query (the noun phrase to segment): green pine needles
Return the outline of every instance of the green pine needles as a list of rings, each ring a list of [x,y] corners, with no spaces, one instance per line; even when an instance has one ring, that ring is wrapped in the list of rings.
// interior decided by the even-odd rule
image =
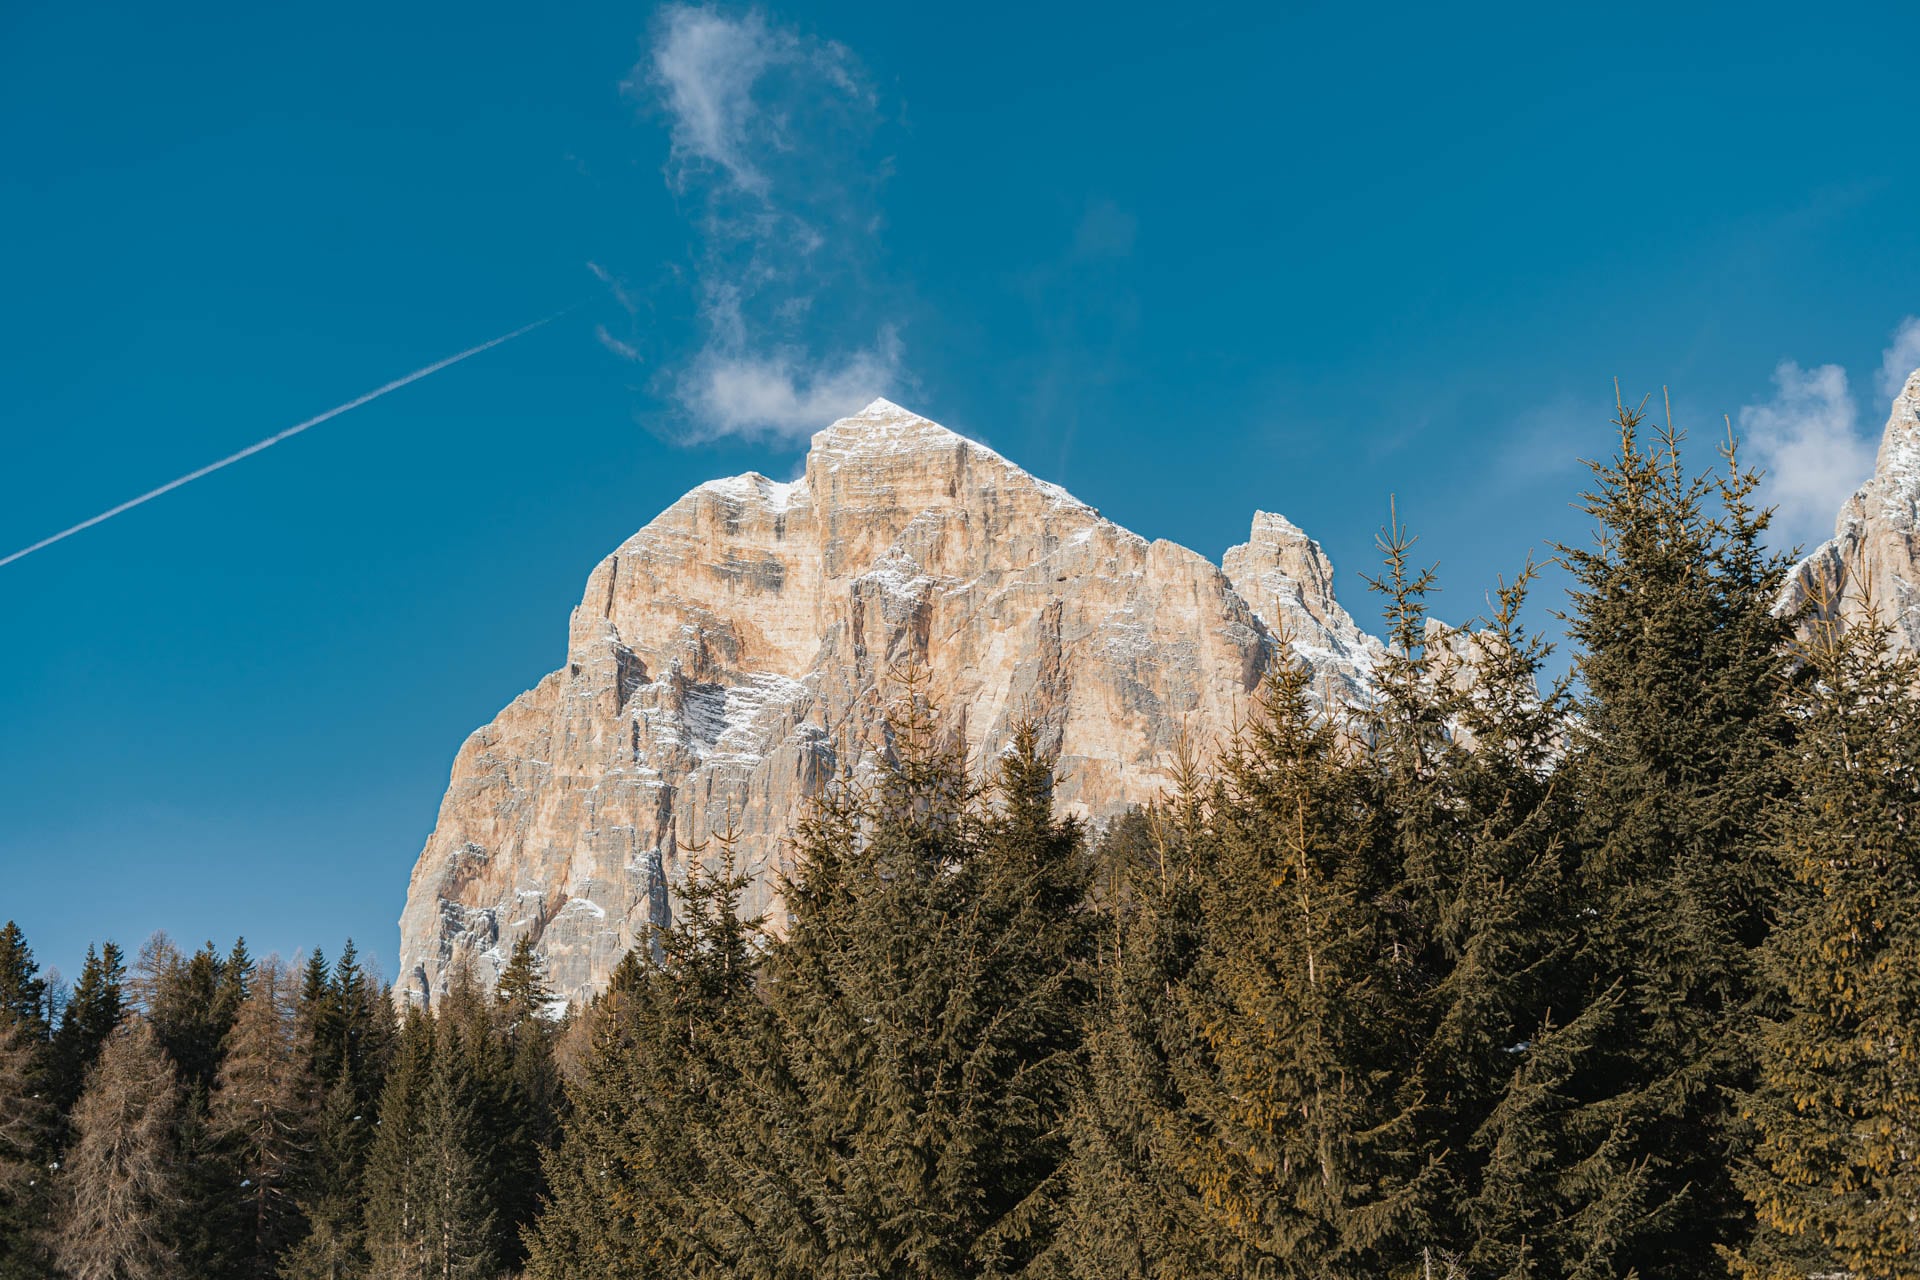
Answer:
[[[1092,832],[1054,807],[1059,723],[1015,724],[984,760],[927,699],[924,671],[899,671],[879,750],[799,817],[783,856],[778,920],[742,914],[761,868],[742,866],[731,831],[684,853],[671,923],[643,934],[590,1006],[561,1011],[530,936],[517,938],[489,990],[460,970],[433,1008],[404,1012],[349,946],[293,969],[209,944],[188,955],[156,935],[132,967],[112,944],[93,950],[72,989],[44,977],[17,926],[0,927],[0,1276],[314,1280],[1393,1280],[1896,1280],[1920,1271],[1920,659],[1897,653],[1866,582],[1859,608],[1777,613],[1789,575],[1731,442],[1710,471],[1687,465],[1681,435],[1621,405],[1617,447],[1581,497],[1596,537],[1558,552],[1570,582],[1571,669],[1555,680],[1551,646],[1523,623],[1540,574],[1529,563],[1462,629],[1429,617],[1436,578],[1394,511],[1379,538],[1385,645],[1364,706],[1323,706],[1310,665],[1281,638],[1238,733],[1209,760],[1177,741],[1171,793]]]

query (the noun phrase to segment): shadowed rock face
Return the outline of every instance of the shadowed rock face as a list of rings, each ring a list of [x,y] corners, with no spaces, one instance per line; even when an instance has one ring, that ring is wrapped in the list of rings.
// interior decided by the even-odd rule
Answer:
[[[784,485],[755,474],[711,482],[687,494],[596,567],[572,616],[566,665],[518,698],[460,748],[435,829],[415,865],[402,918],[401,986],[411,1000],[434,999],[461,956],[490,984],[521,935],[533,935],[559,996],[591,996],[646,925],[670,918],[669,885],[717,832],[732,828],[755,881],[748,908],[775,911],[784,834],[805,800],[836,776],[862,776],[884,752],[882,725],[898,668],[920,664],[945,720],[984,771],[1022,718],[1033,718],[1058,759],[1060,808],[1098,823],[1166,788],[1179,742],[1216,746],[1239,722],[1283,635],[1312,666],[1322,697],[1346,702],[1365,689],[1378,647],[1333,600],[1331,566],[1318,546],[1281,517],[1258,513],[1249,542],[1226,553],[1223,570],[1177,544],[1143,539],[985,448],[883,400],[815,435],[803,479]]]
[[[1894,400],[1872,476],[1843,506],[1836,521],[1835,536],[1812,552],[1797,568],[1783,604],[1792,608],[1811,598],[1820,609],[1836,611],[1847,622],[1859,621],[1870,605],[1893,630],[1895,643],[1907,651],[1920,651],[1920,488],[1920,371],[1914,372]]]

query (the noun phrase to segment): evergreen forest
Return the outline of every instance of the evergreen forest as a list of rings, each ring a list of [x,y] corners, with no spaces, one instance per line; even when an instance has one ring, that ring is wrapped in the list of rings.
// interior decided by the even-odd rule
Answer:
[[[1920,1277],[1920,671],[1865,602],[1843,627],[1835,600],[1781,613],[1792,561],[1766,549],[1767,515],[1730,442],[1707,466],[1623,407],[1618,442],[1580,498],[1595,536],[1554,552],[1569,577],[1564,659],[1524,620],[1533,568],[1498,586],[1473,627],[1450,631],[1428,618],[1435,577],[1398,521],[1384,529],[1374,587],[1389,641],[1366,706],[1322,707],[1306,666],[1278,661],[1232,742],[1186,752],[1169,795],[1095,831],[1055,812],[1047,735],[1029,724],[983,769],[903,670],[884,765],[863,785],[832,785],[796,823],[778,922],[745,915],[747,876],[723,837],[690,862],[669,926],[644,937],[593,1002],[556,1017],[537,955],[524,939],[492,988],[462,973],[432,1010],[397,1006],[351,946],[285,964],[210,944],[188,954],[158,934],[136,956],[102,943],[71,986],[46,982],[19,927],[0,929],[0,1278],[89,1280],[861,1280],[1044,1277],[1077,1280],[1690,1280]]]

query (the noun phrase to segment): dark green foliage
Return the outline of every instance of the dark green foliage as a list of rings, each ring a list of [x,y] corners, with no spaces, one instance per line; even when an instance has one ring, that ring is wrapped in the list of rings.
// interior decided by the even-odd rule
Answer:
[[[1184,761],[1178,793],[1168,805],[1129,815],[1110,830],[1098,853],[1106,921],[1098,951],[1097,993],[1086,1020],[1086,1073],[1072,1114],[1066,1221],[1057,1248],[1075,1276],[1108,1280],[1168,1280],[1217,1274],[1213,1251],[1217,1239],[1207,1228],[1200,1192],[1175,1166],[1176,1133],[1163,1121],[1183,1110],[1175,1063],[1189,1048],[1179,994],[1192,979],[1202,943],[1200,900],[1214,869],[1211,843],[1204,839],[1204,783],[1191,761]]]
[[[556,1028],[550,1017],[553,998],[546,984],[544,968],[529,936],[521,936],[496,986],[489,1035],[500,1044],[502,1054],[499,1121],[494,1127],[501,1132],[495,1155],[496,1207],[501,1234],[500,1253],[510,1266],[518,1267],[524,1260],[523,1231],[531,1224],[547,1191],[542,1156],[556,1141],[563,1096],[553,1050]]]
[[[323,953],[316,949],[306,964],[298,1012],[309,1040],[314,1076],[332,1082],[344,1072],[350,1079],[362,1106],[370,1112],[377,1102],[384,1060],[391,1038],[392,1016],[383,992],[379,991],[360,967],[357,950],[350,938],[329,972]]]
[[[287,1253],[279,1269],[284,1280],[342,1280],[367,1274],[365,1207],[362,1177],[373,1126],[362,1108],[351,1077],[343,1070],[325,1096],[314,1126],[311,1173],[298,1203],[307,1231]]]
[[[1223,778],[1183,841],[1199,848],[1204,873],[1195,877],[1197,929],[1185,978],[1169,995],[1161,1022],[1168,1091],[1151,1123],[1161,1139],[1155,1158],[1179,1181],[1209,1266],[1234,1274],[1301,1276],[1387,1274],[1427,1237],[1430,1167],[1417,1148],[1414,1113],[1397,1087],[1396,1051],[1417,1037],[1417,993],[1393,888],[1396,869],[1365,802],[1364,776],[1337,756],[1333,726],[1315,720],[1304,667],[1278,668],[1248,729],[1222,762]]]
[[[366,1242],[374,1276],[399,1280],[427,1277],[488,1278],[501,1270],[497,1177],[490,1168],[500,1141],[492,1116],[481,1108],[499,1103],[499,1076],[476,1074],[495,1071],[499,1050],[487,1033],[487,1004],[461,974],[438,1018],[410,1008],[382,1096],[377,1131],[368,1159],[366,1182]]]
[[[425,1098],[432,1065],[434,1027],[428,1016],[416,1007],[409,1007],[397,1042],[395,1054],[385,1080],[366,1169],[366,1244],[378,1275],[414,1274],[404,1268],[418,1268],[424,1230],[424,1176],[417,1150],[425,1124]]]
[[[52,1101],[62,1113],[71,1109],[84,1087],[87,1073],[125,1013],[125,966],[122,951],[109,941],[97,949],[89,946],[80,978],[65,1007],[51,1046],[49,1082]]]
[[[1791,732],[1782,704],[1791,623],[1773,614],[1787,566],[1761,547],[1767,516],[1749,505],[1758,478],[1740,470],[1729,447],[1721,480],[1694,478],[1682,464],[1679,435],[1669,428],[1650,449],[1640,443],[1640,413],[1621,408],[1619,455],[1594,467],[1594,486],[1583,500],[1599,531],[1593,548],[1561,548],[1575,582],[1571,626],[1582,684],[1566,773],[1576,798],[1582,1003],[1619,1001],[1605,1056],[1572,1085],[1583,1106],[1568,1122],[1591,1129],[1595,1166],[1584,1168],[1580,1229],[1598,1274],[1704,1275],[1719,1267],[1719,1248],[1740,1246],[1751,1218],[1730,1176],[1744,1144],[1735,1098],[1752,1080],[1746,1033],[1761,996],[1753,952],[1764,939],[1776,875],[1765,845],[1765,813],[1782,786],[1781,749]]]
[[[374,1274],[385,1280],[415,1280],[429,1276],[473,1280],[491,1276],[498,1270],[496,1221],[483,1171],[491,1143],[475,1107],[469,1054],[458,1025],[435,1022],[417,1009],[410,1010],[384,1091],[367,1176],[367,1246]]]
[[[49,1090],[51,1015],[47,985],[22,932],[11,920],[0,931],[0,1280],[37,1280],[48,1271],[41,1240],[47,1221],[49,1182],[47,1176],[58,1136],[58,1119]]]
[[[226,1195],[237,1220],[231,1274],[249,1280],[262,1280],[275,1274],[280,1253],[302,1232],[296,1196],[309,1175],[313,1141],[314,1085],[309,1073],[306,1047],[299,1042],[292,1006],[291,984],[273,967],[259,970],[230,1032],[208,1107],[208,1126],[226,1176]]]
[[[10,1008],[0,1010],[0,1280],[44,1276],[47,1267],[37,1237],[43,1232],[46,1218],[49,1167],[54,1117],[45,1094],[44,1071],[45,1042],[40,1023],[26,1021]]]
[[[306,1231],[282,1265],[288,1280],[335,1280],[364,1274],[366,1266],[366,1166],[395,1039],[395,1023],[388,994],[367,977],[351,939],[330,970],[319,950],[309,955],[294,1018],[309,1061],[305,1073],[324,1093],[318,1104],[310,1177],[297,1196]]]
[[[1645,446],[1638,412],[1621,409],[1619,456],[1593,469],[1594,547],[1561,549],[1572,578],[1573,683],[1542,685],[1548,646],[1520,626],[1531,565],[1464,631],[1432,623],[1411,539],[1395,521],[1381,538],[1386,639],[1365,706],[1322,706],[1285,642],[1238,740],[1204,768],[1182,752],[1173,795],[1110,823],[1091,854],[1079,825],[1055,818],[1046,734],[1020,726],[984,785],[909,678],[870,785],[830,787],[793,833],[780,937],[740,914],[748,884],[729,835],[694,854],[670,927],[643,935],[578,1021],[557,1020],[533,939],[520,937],[491,992],[456,968],[446,998],[399,1021],[351,945],[285,978],[238,943],[185,956],[157,934],[128,983],[117,948],[92,953],[60,1017],[17,927],[0,927],[0,1280],[50,1274],[43,1238],[85,1273],[297,1280],[496,1280],[522,1266],[538,1280],[959,1280],[1015,1276],[1101,1280],[1661,1280],[1735,1273],[1749,1280],[1912,1276],[1920,1087],[1920,661],[1893,656],[1886,630],[1775,615],[1787,567],[1760,543],[1768,522],[1730,448],[1720,478],[1691,474],[1672,430]],[[91,1193],[131,1186],[130,1214]],[[39,1173],[63,1162],[58,1198]]]
[[[46,981],[39,976],[39,968],[22,932],[14,921],[8,921],[0,930],[0,1017],[10,1016],[19,1024],[27,1028],[30,1035],[44,1038],[51,1029],[52,1012],[49,1008]]]
[[[1816,623],[1802,653],[1812,676],[1794,704],[1802,725],[1792,796],[1773,810],[1778,864],[1792,891],[1763,959],[1785,996],[1785,1009],[1760,1025],[1758,1082],[1745,1101],[1759,1138],[1740,1179],[1758,1214],[1761,1231],[1737,1260],[1737,1271],[1756,1280],[1824,1273],[1888,1280],[1914,1274],[1914,1206],[1920,1202],[1920,1158],[1911,1139],[1920,1121],[1915,1029],[1920,1027],[1920,698],[1920,661],[1892,653],[1888,628],[1870,612],[1867,620],[1842,633],[1829,620]]]
[[[552,1199],[529,1235],[529,1275],[547,1280],[737,1274],[729,1263],[756,1250],[743,1189],[729,1182],[729,1141],[756,1137],[729,1122],[728,1106],[754,1111],[742,1095],[738,1059],[761,1021],[751,988],[756,922],[740,918],[739,897],[748,882],[733,863],[731,841],[723,837],[715,866],[692,868],[680,892],[674,923],[623,959],[603,994],[586,1013],[591,1039],[581,1077],[569,1091],[571,1104],[560,1145],[546,1160]]]
[[[417,1133],[416,1169],[422,1219],[420,1239],[426,1274],[448,1280],[483,1280],[499,1273],[499,1234],[484,1160],[487,1154],[486,1127],[473,1103],[476,1091],[463,1047],[438,1035]]]
[[[985,810],[971,792],[958,750],[945,744],[910,680],[905,711],[892,723],[894,758],[869,796],[831,795],[803,825],[795,842],[799,872],[788,894],[789,934],[769,955],[765,985],[773,1032],[749,1076],[748,1094],[761,1102],[752,1149],[741,1147],[752,1237],[767,1255],[737,1262],[738,1275],[956,1277],[1027,1274],[1048,1254],[1062,1178],[1064,1108],[1076,1065],[1091,930],[1083,914],[1088,878],[1077,829],[1050,817],[1050,778],[1032,730],[1022,731],[1001,770],[1001,805]]]
[[[147,1016],[187,1088],[203,1095],[211,1089],[220,1064],[223,1043],[239,1010],[238,994],[227,979],[227,962],[209,942],[184,961],[169,948],[156,958],[152,943],[143,955],[143,984],[148,988],[145,1001]]]

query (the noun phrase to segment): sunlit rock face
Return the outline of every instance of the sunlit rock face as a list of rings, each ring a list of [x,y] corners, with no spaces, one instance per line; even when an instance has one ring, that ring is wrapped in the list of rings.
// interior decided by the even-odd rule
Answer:
[[[1870,608],[1892,628],[1896,645],[1908,651],[1920,651],[1920,547],[1915,526],[1920,519],[1920,371],[1914,372],[1893,402],[1872,477],[1841,507],[1833,538],[1814,550],[1798,567],[1785,600],[1790,607],[1810,599],[1818,610],[1836,613],[1848,623],[1860,620]]]
[[[402,991],[415,1001],[435,998],[462,957],[490,984],[521,935],[533,936],[558,996],[589,998],[647,925],[671,918],[670,884],[729,827],[755,880],[748,907],[778,921],[777,876],[787,866],[783,837],[805,801],[831,779],[870,771],[884,750],[883,721],[902,669],[920,667],[945,723],[985,770],[1021,719],[1033,718],[1058,762],[1060,808],[1099,823],[1165,789],[1182,741],[1202,751],[1224,739],[1243,716],[1283,637],[1311,666],[1322,698],[1345,703],[1364,691],[1378,648],[1333,599],[1331,566],[1318,546],[1280,516],[1258,513],[1248,542],[1227,552],[1223,569],[1175,543],[1145,540],[983,446],[883,400],[815,435],[802,479],[782,484],[754,474],[710,482],[687,494],[594,568],[570,625],[566,663],[470,737],[458,753],[436,827],[416,863],[402,920]]]

